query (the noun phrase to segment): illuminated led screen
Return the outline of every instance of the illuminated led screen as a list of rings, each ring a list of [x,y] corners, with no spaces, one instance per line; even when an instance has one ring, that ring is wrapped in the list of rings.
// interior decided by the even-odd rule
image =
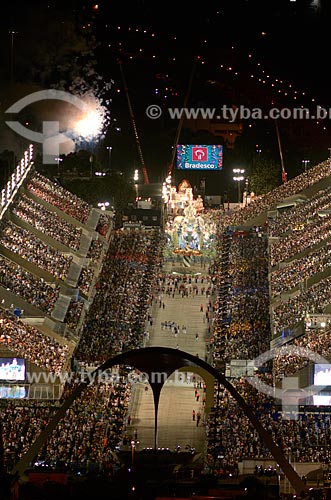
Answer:
[[[25,360],[21,358],[0,358],[0,380],[17,381],[25,381]]]
[[[9,385],[0,385],[0,399],[23,399],[27,397],[27,391],[25,386],[21,385],[15,385],[11,384]]]
[[[219,145],[177,145],[177,168],[183,170],[221,170],[223,163],[223,146]]]
[[[316,394],[318,395],[313,395],[313,404],[319,406],[331,406],[331,395],[329,394]]]
[[[314,379],[313,384],[319,386],[331,386],[331,364],[315,364],[314,367]]]

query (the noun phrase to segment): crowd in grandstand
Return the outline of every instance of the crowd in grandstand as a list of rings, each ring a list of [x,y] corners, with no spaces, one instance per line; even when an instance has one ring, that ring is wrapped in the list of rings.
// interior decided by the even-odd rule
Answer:
[[[26,359],[52,373],[59,374],[66,368],[69,360],[69,349],[67,344],[61,344],[52,338],[46,335],[36,328],[14,317],[10,311],[0,309],[0,345],[12,351],[18,356]]]
[[[303,291],[297,295],[289,297],[288,299],[280,302],[273,310],[273,324],[274,334],[280,335],[285,328],[296,326],[307,314],[323,313],[326,306],[330,303],[331,297],[331,277],[328,277],[315,285]]]
[[[80,322],[80,318],[81,318],[84,307],[84,300],[80,297],[74,299],[73,300],[72,298],[69,305],[67,311],[66,315],[64,319],[65,324],[72,330],[76,330]]]
[[[0,256],[0,285],[6,289],[26,300],[30,304],[36,307],[45,313],[50,314],[59,295],[60,287],[58,284],[49,284],[45,282],[43,278],[39,278],[26,270],[24,268],[4,257]]]
[[[31,263],[48,272],[57,278],[64,280],[67,276],[73,257],[71,255],[63,254],[54,248],[44,242],[26,229],[20,227],[14,224],[10,221],[1,221],[0,226],[0,243],[6,248]]]
[[[83,293],[87,296],[88,296],[95,274],[95,270],[91,268],[87,267],[82,267],[78,282],[78,287],[79,291]]]
[[[128,377],[123,375],[120,379],[113,383],[98,382],[89,386],[80,397],[78,397],[66,413],[64,418],[53,432],[43,449],[39,453],[39,459],[54,462],[61,460],[67,463],[89,464],[96,463],[101,468],[105,461],[113,460],[111,452],[121,443],[121,438],[125,432],[125,427],[124,423],[128,410],[129,397],[131,389]]]
[[[212,361],[214,365],[234,359],[253,359],[269,349],[270,337],[267,239],[265,231],[225,231],[226,226],[233,226],[257,215],[288,196],[299,192],[330,174],[329,162],[325,162],[254,201],[236,214],[222,215],[219,228],[217,255],[209,279],[198,287],[196,280],[160,273],[162,242],[161,232],[138,230],[109,232],[110,218],[102,213],[96,229],[101,236],[92,240],[87,257],[97,263],[105,252],[102,268],[98,277],[93,267],[83,267],[78,283],[79,295],[71,301],[65,321],[69,328],[76,329],[80,323],[90,288],[96,278],[96,293],[84,319],[80,333],[80,340],[73,357],[77,362],[98,364],[125,350],[142,346],[148,312],[154,289],[161,295],[180,294],[185,297],[202,292],[210,297],[209,306],[213,309]],[[124,439],[130,439],[125,425],[131,388],[124,377],[115,383],[93,383],[72,405],[39,454],[40,460],[104,464],[111,460],[111,451]],[[331,427],[330,416],[326,413],[301,412],[296,420],[287,420],[273,400],[241,378],[237,378],[233,383],[286,456],[293,461],[330,462]],[[321,242],[329,236],[331,228],[329,217],[319,218],[316,211],[325,209],[329,203],[330,189],[326,189],[310,200],[301,203],[268,226],[269,235],[282,238],[270,248],[270,264],[274,266]],[[208,449],[212,457],[221,446],[225,461],[233,465],[244,458],[272,458],[253,427],[226,390],[222,390],[219,407],[207,424]],[[7,311],[0,310],[0,343],[38,366],[57,374],[68,368],[69,348],[14,317]],[[23,405],[7,404],[1,407],[5,453],[14,464],[32,443],[37,429],[42,430],[56,409],[54,405],[27,402]],[[72,259],[61,254],[32,234],[9,221],[3,221],[1,225],[0,244],[60,279],[65,279]],[[307,313],[322,313],[331,300],[331,278],[326,278],[308,289],[303,289],[296,295],[278,303],[273,312],[273,333],[280,335],[285,327],[294,327]],[[0,261],[1,285],[16,293],[46,313],[52,311],[60,288],[47,284],[3,257]],[[80,230],[23,194],[12,211],[20,218],[71,248],[78,249]],[[293,340],[291,355],[275,357],[271,374],[260,376],[268,385],[305,367],[308,361],[295,352],[295,348],[305,347],[326,357],[331,355],[329,330],[316,328]],[[328,267],[330,247],[328,242],[322,249],[317,249],[271,273],[271,290],[276,296],[297,286],[303,281]],[[89,205],[35,172],[29,178],[27,187],[30,192],[86,225],[91,209]],[[72,381],[65,389],[63,399],[77,385]],[[110,237],[110,243],[106,254],[106,236]],[[214,295],[216,283],[218,288],[216,302]]]
[[[291,208],[278,215],[276,219],[268,221],[268,232],[271,237],[279,237],[291,232],[295,231],[303,225],[305,225],[321,211],[329,209],[331,201],[331,187],[321,190],[315,195],[307,200],[301,201]]]
[[[328,411],[318,413],[312,412],[312,408],[297,413],[296,418],[290,418],[290,414],[284,413],[282,408],[275,405],[273,399],[267,396],[264,392],[258,391],[244,379],[240,378],[232,382],[260,422],[290,461],[295,462],[315,462],[330,463],[331,457],[330,443],[331,439],[331,417]],[[216,459],[215,455],[221,447],[225,463],[233,464],[244,459],[255,459],[272,458],[270,451],[263,445],[257,432],[243,412],[239,409],[235,400],[225,389],[221,393],[217,411],[209,420],[207,429],[210,455]],[[262,381],[266,384],[271,384],[270,375],[261,375]]]
[[[39,173],[33,170],[30,174],[26,188],[41,199],[54,206],[83,224],[87,223],[92,207],[80,198],[67,190],[60,185],[53,182]],[[111,226],[111,219],[109,215],[99,212],[99,218],[97,223],[96,230],[103,236],[105,237]]]
[[[293,257],[298,254],[324,241],[331,236],[331,216],[314,219],[309,225],[304,225],[303,227],[281,239],[273,242],[270,246],[270,260],[271,268],[282,262]]]
[[[306,280],[313,276],[326,270],[331,266],[331,243],[329,241],[319,249],[308,254],[304,257],[293,260],[284,267],[273,271],[270,277],[271,293],[274,297],[283,293],[287,293],[299,285],[304,286]]]
[[[253,201],[249,205],[244,207],[235,213],[228,214],[224,214],[221,219],[221,224],[223,227],[240,225],[249,220],[274,207],[276,203],[283,201],[286,198],[301,192],[305,189],[330,175],[330,161],[326,160],[298,176],[282,184],[266,194],[255,197]]]
[[[72,193],[68,191],[61,186],[55,184],[47,178],[43,176],[38,172],[32,171],[26,187],[30,191],[43,200],[56,207],[68,215],[84,224],[87,222],[91,209],[90,205]]]
[[[301,203],[268,224],[269,236],[283,237],[272,242],[270,250],[271,267],[287,259],[292,258],[290,263],[273,271],[270,276],[270,283],[273,296],[281,295],[300,285],[298,294],[280,302],[274,309],[274,335],[281,335],[284,328],[292,327],[310,313],[322,313],[330,302],[331,294],[330,278],[326,278],[308,289],[306,280],[329,267],[329,243],[315,247],[329,237],[329,217],[327,213],[317,214],[329,208],[330,188],[326,188],[311,199]],[[299,413],[296,419],[287,420],[280,406],[262,392],[257,392],[245,379],[237,379],[232,381],[261,422],[284,452],[287,458],[293,461],[330,463],[329,445],[331,441],[331,423],[329,410],[317,412],[312,409]],[[242,279],[246,287],[250,284],[245,282],[245,265],[254,270],[254,258],[240,260],[232,253],[235,246],[232,235],[223,233],[219,238],[220,244],[219,257],[212,271],[219,272],[219,317],[215,327],[216,339],[221,338],[224,353],[228,353],[230,358],[246,358],[250,327],[246,320],[251,312],[244,307],[250,292],[247,287],[244,302],[236,300],[236,288]],[[224,389],[221,393],[219,409],[208,422],[207,429],[210,455],[216,459],[222,449],[223,463],[233,464],[245,458],[271,458],[271,454],[262,444],[255,430],[243,414],[238,414],[236,401]],[[303,355],[300,349],[304,348],[327,359],[331,356],[331,347],[328,328],[313,328],[290,342],[291,352],[277,355],[273,361],[273,372],[264,376],[268,384],[276,383],[286,376],[293,375],[312,362]],[[280,187],[259,202],[269,208],[283,197],[277,198]],[[296,193],[308,185],[304,173],[292,192],[289,182],[285,186],[288,195]],[[256,215],[257,205],[253,205],[235,216],[230,221],[242,222],[249,213]],[[233,339],[233,326],[244,346],[236,351],[231,350],[229,339]],[[234,321],[232,301],[239,304],[241,323]],[[325,163],[320,171],[329,174],[329,164]],[[298,259],[294,257],[305,249],[307,254]],[[246,276],[251,280],[251,272],[246,272]],[[262,259],[258,264],[259,270],[263,264]],[[266,308],[264,319],[268,323]],[[257,296],[255,287],[252,292]],[[266,285],[266,279],[260,281]],[[259,325],[260,332],[263,327]],[[225,349],[230,345],[230,350]]]
[[[22,194],[15,201],[12,211],[13,213],[43,233],[48,235],[66,246],[75,250],[79,250],[82,229],[68,222],[56,213],[46,209],[41,204],[34,201],[26,195]]]
[[[220,251],[221,258],[218,262],[218,266],[213,268],[213,272],[219,284],[218,304],[215,316],[215,325],[212,342],[214,363],[218,360],[230,361],[232,359],[252,359],[268,348],[269,336],[269,305],[267,276],[268,272],[268,262],[266,257],[267,241],[265,235],[247,232],[230,235],[224,235],[220,237],[220,243],[222,247]]]
[[[123,232],[119,231],[114,233],[98,284],[98,288],[92,316],[90,312],[82,334],[82,341],[76,353],[77,359],[99,362],[121,350],[142,345],[143,334],[152,286],[152,279],[156,276],[160,260],[160,233]],[[124,422],[131,388],[124,377],[121,382],[113,386],[107,384],[97,383],[87,388],[89,405],[86,405],[86,395],[77,399],[40,454],[40,459],[85,463],[96,461],[101,464],[110,459],[110,453],[121,441],[126,432]],[[15,462],[31,445],[33,430],[30,425],[42,428],[52,412],[47,405],[37,411],[34,406],[27,406],[22,417],[22,412],[9,405],[4,414],[8,411],[14,420],[12,428],[5,429],[4,439],[8,457],[15,455]],[[25,432],[20,439],[20,445],[14,449],[12,440],[15,438],[16,418],[24,425]],[[37,353],[47,354],[47,346],[39,344],[45,337],[40,333],[41,340],[34,338],[33,345]],[[63,396],[65,397],[73,388],[69,384]],[[112,293],[116,284],[118,294]],[[31,360],[37,364],[36,358],[31,355]],[[44,417],[40,419],[35,417],[36,413]],[[24,342],[25,349],[30,346]],[[58,365],[58,371],[64,366]],[[73,420],[76,432],[73,432]],[[76,305],[83,303],[77,300]],[[54,352],[59,353],[59,347]],[[49,364],[43,365],[49,369]],[[14,322],[14,326],[21,324]]]
[[[81,396],[77,398],[57,427],[49,437],[44,447],[40,450],[36,460],[42,463],[54,464],[59,461],[76,466],[98,467],[98,471],[107,472],[107,467],[112,461],[112,450],[119,446],[126,429],[124,422],[127,414],[131,387],[127,377],[124,373],[113,382],[104,383],[100,381],[87,387]],[[51,402],[37,403],[33,401],[22,404],[8,403],[4,406],[0,406],[0,411],[2,418],[2,429],[4,449],[4,459],[9,471],[30,447],[36,437],[36,429],[43,430],[50,419],[58,409],[58,405]],[[63,400],[80,381],[78,377],[67,386],[63,395]]]
[[[66,439],[72,434],[72,419],[74,414],[77,431],[72,447],[63,446],[64,429],[68,429],[67,423],[58,427],[49,447],[43,451],[51,459],[63,459],[81,462],[108,457],[112,449],[120,442],[130,389],[128,384],[123,379],[112,386],[105,384],[96,384],[88,388],[89,404],[87,409],[85,398],[77,401],[65,417],[70,424],[71,431],[66,433]],[[127,345],[138,345],[142,337],[141,327],[144,323],[146,310],[145,301],[148,295],[147,277],[158,257],[158,239],[146,234],[139,240],[139,235],[114,235],[111,266],[105,267],[104,285],[113,272],[112,284],[120,286],[118,279],[120,275],[124,293],[115,306],[116,296],[109,289],[106,295],[100,285],[99,296],[100,315],[104,298],[106,307],[118,319],[122,313],[124,323],[132,320],[135,324],[132,336],[128,335]],[[16,356],[23,357],[35,365],[58,376],[69,368],[69,345],[60,343],[40,330],[22,321],[10,311],[0,310],[0,344]],[[55,410],[54,405],[32,401],[18,407],[14,404],[7,404],[1,408],[1,420],[9,423],[3,427],[3,439],[8,467],[12,466],[34,441],[36,430],[42,430]],[[28,231],[4,219],[1,223],[1,241],[2,245],[42,269],[46,270],[58,278],[65,279],[72,258],[61,254]],[[29,302],[47,314],[51,313],[61,288],[56,282],[51,285],[7,258],[1,256],[1,285]],[[60,218],[56,212],[45,208],[24,194],[17,198],[13,213],[39,230],[73,249],[78,249],[82,230]],[[87,204],[40,175],[35,173],[28,183],[31,192],[85,224],[90,211]],[[88,295],[96,269],[87,266],[82,268],[78,283],[78,296],[70,302],[64,323],[73,330],[78,326],[85,301],[79,294]],[[93,237],[87,257],[98,265],[105,242]],[[100,214],[97,230],[103,236],[107,236],[110,220],[108,214]],[[122,349],[126,342],[126,328],[120,332],[113,329]],[[112,351],[113,339],[116,348],[116,338],[109,337],[108,342],[109,351],[105,350],[102,356]],[[94,362],[99,353],[89,351]],[[129,275],[133,281],[127,285],[124,278]],[[63,395],[64,398],[72,388],[70,383]],[[92,432],[94,439],[93,449],[90,441]],[[101,440],[104,445],[103,450],[99,445]],[[149,249],[149,244],[156,244],[153,248]],[[88,332],[92,336],[100,332]],[[111,299],[112,294],[115,298],[114,305]],[[127,273],[121,276],[123,270]]]
[[[160,260],[160,248],[161,238],[159,233],[131,230],[127,232],[118,231],[113,234],[100,276],[96,286],[97,291],[83,327],[81,339],[75,356],[82,361],[102,362],[110,356],[118,353],[125,349],[142,345],[148,306],[151,299],[153,282]]]
[[[96,230],[101,236],[106,237],[108,232],[111,227],[112,223],[111,216],[107,214],[103,213],[100,213],[99,218],[97,225]]]
[[[91,242],[87,255],[87,258],[91,259],[92,261],[97,262],[99,261],[104,247],[104,243],[101,240],[97,239],[92,239]]]
[[[294,339],[290,343],[290,352],[284,351],[284,353],[280,352],[275,358],[273,362],[273,371],[275,380],[280,380],[282,377],[291,375],[297,372],[313,361],[302,355],[302,348],[304,348],[313,355],[315,353],[327,360],[331,356],[330,327],[323,327],[306,328],[305,334]]]
[[[42,402],[37,403],[34,401],[25,401],[24,404],[17,405],[15,401],[6,401],[5,404],[0,405],[0,409],[2,428],[2,434],[4,453],[4,465],[8,471],[12,469],[19,459],[30,447],[34,441],[36,436],[36,430],[41,431],[44,429],[50,419],[58,408],[55,402],[46,403]]]

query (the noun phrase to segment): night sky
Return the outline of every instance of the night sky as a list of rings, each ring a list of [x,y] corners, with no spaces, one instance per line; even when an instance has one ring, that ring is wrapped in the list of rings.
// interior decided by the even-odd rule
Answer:
[[[69,87],[71,75],[63,70],[68,62],[68,54],[64,49],[66,40],[59,30],[55,44],[50,39],[51,33],[72,23],[80,36],[95,40],[93,53],[85,54],[83,60],[77,63],[77,75],[90,58],[99,77],[98,93],[105,83],[112,81],[112,90],[106,97],[112,123],[98,147],[101,158],[105,156],[106,147],[112,145],[112,166],[128,173],[141,166],[127,100],[128,95],[132,106],[142,154],[152,182],[163,180],[172,158],[172,149],[178,129],[178,120],[169,120],[167,107],[182,106],[186,97],[191,107],[245,106],[262,109],[305,106],[312,110],[318,105],[331,109],[329,64],[328,60],[330,8],[327,1],[256,1],[246,0],[204,1],[196,8],[189,2],[168,1],[164,3],[146,0],[128,2],[61,0],[23,2],[12,0],[4,9],[1,19],[1,63],[2,109],[14,86],[35,85],[45,89],[65,82]],[[243,120],[243,131],[232,149],[224,146],[224,172],[206,173],[206,186],[210,193],[227,190],[233,166],[239,166],[248,169],[257,150],[279,163],[279,151],[274,122],[270,120]],[[326,158],[331,141],[330,120],[278,120],[286,169],[290,178],[302,171],[302,159],[308,159],[313,164]],[[222,143],[222,139],[203,132],[194,132],[184,126],[178,143],[205,144]],[[146,117],[146,107],[155,103],[164,111],[161,119],[153,120]],[[9,145],[0,136],[0,151]],[[199,182],[200,172],[192,175],[192,183]],[[128,94],[125,93],[120,64],[127,84]],[[53,54],[48,49],[48,43],[57,47]],[[181,174],[174,169],[175,179],[181,181]],[[14,76],[11,82],[11,54]],[[191,76],[193,82],[188,95],[188,87]],[[53,70],[44,71],[43,64]]]

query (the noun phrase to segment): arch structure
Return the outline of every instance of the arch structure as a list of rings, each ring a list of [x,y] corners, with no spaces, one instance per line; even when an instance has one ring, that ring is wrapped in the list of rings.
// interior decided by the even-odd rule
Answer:
[[[131,366],[146,374],[152,389],[154,400],[155,425],[154,440],[155,450],[157,446],[158,416],[159,399],[162,388],[167,379],[172,373],[185,367],[200,368],[211,375],[229,391],[253,425],[265,446],[269,449],[274,458],[281,468],[298,495],[302,494],[307,491],[307,487],[300,477],[290,464],[280,448],[273,440],[269,433],[262,425],[251,409],[233,385],[228,381],[226,377],[205,361],[199,358],[181,350],[163,347],[148,347],[127,351],[109,359],[92,372],[87,380],[80,383],[73,391],[37,438],[28,451],[14,467],[12,473],[23,475],[42,447],[74,401],[92,381],[94,376],[96,380],[104,371],[118,365],[124,365]],[[154,375],[162,373],[162,378]]]

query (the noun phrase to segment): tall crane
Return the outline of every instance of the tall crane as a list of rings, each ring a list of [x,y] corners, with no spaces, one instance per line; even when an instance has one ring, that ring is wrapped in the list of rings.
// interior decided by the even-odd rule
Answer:
[[[276,131],[280,157],[281,162],[282,176],[282,182],[285,183],[287,182],[287,173],[284,166],[284,162],[282,148],[279,131],[278,122],[276,118],[275,123]]]
[[[170,163],[168,171],[168,177],[171,177],[176,157],[177,148],[180,135],[182,128],[185,115],[186,114],[182,113],[178,125],[172,150],[172,154]],[[195,57],[194,61],[189,80],[188,86],[183,105],[184,110],[187,106],[190,94],[193,80],[196,68],[198,57]]]
[[[134,133],[135,141],[139,157],[143,174],[144,182],[145,186],[149,184],[149,179],[147,170],[142,152],[141,146],[135,119],[132,106],[124,73],[122,63],[121,61],[118,61],[124,88],[127,100],[130,116],[132,123]]]

